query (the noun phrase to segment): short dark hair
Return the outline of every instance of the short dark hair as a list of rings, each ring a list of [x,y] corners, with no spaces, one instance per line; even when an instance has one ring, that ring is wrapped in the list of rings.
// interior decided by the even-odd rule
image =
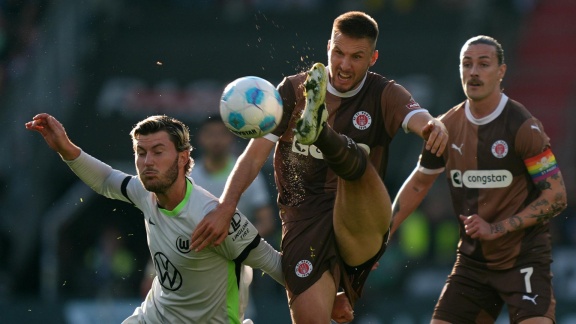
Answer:
[[[350,11],[338,16],[334,21],[332,31],[332,39],[338,34],[345,35],[354,38],[368,38],[373,44],[374,49],[375,47],[379,33],[378,24],[372,17],[365,13],[360,11]]]
[[[148,135],[163,131],[167,132],[172,143],[173,142],[177,151],[180,152],[187,151],[192,152],[192,147],[190,143],[190,132],[188,127],[180,121],[174,118],[163,115],[154,115],[156,116],[151,116],[137,123],[130,132],[130,135],[134,145],[138,135]],[[191,158],[185,166],[185,174],[188,175],[193,167],[193,161]]]
[[[467,46],[478,44],[483,44],[495,47],[498,60],[498,65],[500,65],[505,64],[505,60],[503,47],[502,46],[497,40],[492,37],[483,35],[478,35],[467,40],[465,44],[464,43],[463,48]]]

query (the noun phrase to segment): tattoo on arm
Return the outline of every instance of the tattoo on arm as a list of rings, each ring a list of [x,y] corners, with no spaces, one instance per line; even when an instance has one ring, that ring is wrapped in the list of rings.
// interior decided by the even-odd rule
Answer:
[[[517,215],[513,215],[513,216],[509,218],[509,223],[513,230],[517,230],[523,228],[524,223],[521,217]]]
[[[552,212],[547,212],[549,213],[534,214],[529,216],[532,218],[535,218],[538,224],[549,220],[555,216],[556,215]]]
[[[535,211],[537,211],[543,209],[540,207],[544,207],[549,205],[548,201],[546,199],[542,199],[538,201],[534,201],[531,205],[530,203],[530,208]]]
[[[491,234],[504,233],[506,233],[506,231],[501,221],[490,225],[491,230]]]
[[[530,217],[535,218],[538,223],[541,223],[549,220],[556,216],[565,209],[566,205],[565,203],[553,203],[548,210],[549,211],[541,211],[540,214],[536,214],[530,215]]]
[[[551,189],[551,185],[546,179],[541,181],[540,181],[536,184],[537,188],[541,191],[543,191],[547,189]]]

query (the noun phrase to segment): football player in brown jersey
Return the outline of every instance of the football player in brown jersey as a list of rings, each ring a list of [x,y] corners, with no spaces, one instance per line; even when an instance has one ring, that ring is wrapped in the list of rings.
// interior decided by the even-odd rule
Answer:
[[[348,12],[335,19],[330,40],[327,45],[328,65],[315,64],[309,71],[286,77],[278,87],[284,103],[282,122],[271,134],[251,140],[238,161],[220,200],[220,205],[211,216],[200,224],[192,237],[192,247],[201,249],[212,243],[217,245],[226,237],[232,213],[241,195],[254,178],[274,148],[274,167],[283,232],[282,245],[282,262],[292,319],[296,323],[329,323],[336,291],[342,290],[353,305],[360,296],[367,276],[385,250],[391,217],[391,201],[383,181],[385,173],[390,142],[399,129],[416,134],[426,140],[426,145],[432,154],[442,155],[448,139],[445,127],[418,104],[404,87],[369,70],[377,60],[376,42],[378,35],[378,25],[373,18],[362,12]],[[332,318],[341,319],[335,313]]]
[[[507,97],[501,90],[501,83],[506,71],[504,52],[500,43],[491,37],[480,35],[467,40],[460,53],[460,75],[463,89],[467,99],[454,107],[440,117],[450,132],[449,146],[439,158],[423,150],[418,166],[405,182],[394,201],[392,234],[401,222],[417,208],[438,176],[444,171],[450,190],[454,211],[460,225],[460,237],[455,264],[435,308],[432,323],[495,323],[504,304],[508,307],[510,323],[555,323],[555,301],[551,281],[551,246],[549,221],[567,207],[567,195],[561,172],[551,149],[551,145],[542,125],[521,103]]]

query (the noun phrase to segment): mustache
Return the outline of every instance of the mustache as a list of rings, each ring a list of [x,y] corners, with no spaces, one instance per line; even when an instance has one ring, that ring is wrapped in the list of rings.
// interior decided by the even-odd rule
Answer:
[[[476,78],[473,78],[466,83],[469,85],[482,85],[484,84],[481,80]]]

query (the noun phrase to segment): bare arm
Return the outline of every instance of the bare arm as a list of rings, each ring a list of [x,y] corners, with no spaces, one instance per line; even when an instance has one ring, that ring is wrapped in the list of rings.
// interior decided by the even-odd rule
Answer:
[[[463,221],[467,235],[474,239],[487,240],[492,240],[501,237],[507,233],[519,230],[539,224],[550,220],[564,210],[567,206],[567,197],[564,182],[561,173],[558,173],[543,180],[536,184],[541,191],[539,197],[518,213],[504,220],[493,223],[488,223],[476,214],[468,216],[460,215],[460,219]]]
[[[415,211],[427,194],[439,174],[426,174],[415,169],[403,184],[396,197],[392,206],[392,216],[391,235],[395,232],[403,221],[411,214]]]
[[[441,156],[445,149],[448,141],[448,132],[444,124],[439,120],[433,117],[427,112],[421,112],[412,116],[409,120],[407,126],[410,131],[417,134],[426,141],[426,149],[437,156]]]
[[[191,247],[197,251],[199,251],[211,244],[218,245],[222,243],[228,234],[228,230],[231,219],[242,194],[257,176],[275,144],[264,138],[258,138],[250,141],[243,153],[238,159],[234,168],[229,176],[218,206],[208,214],[204,218],[198,225],[192,234],[191,241]]]

